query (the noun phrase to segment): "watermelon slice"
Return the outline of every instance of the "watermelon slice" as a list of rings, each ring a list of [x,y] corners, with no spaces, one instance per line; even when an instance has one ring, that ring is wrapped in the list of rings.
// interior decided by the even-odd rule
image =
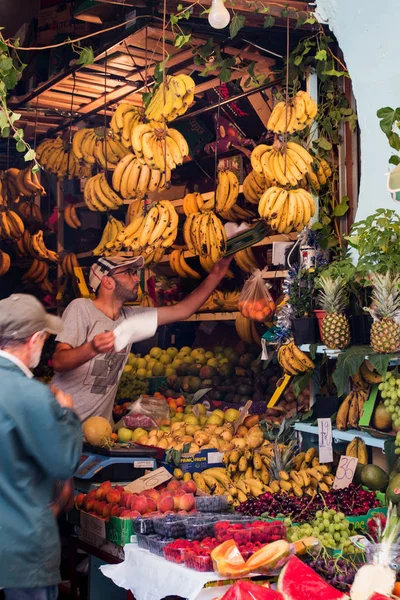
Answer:
[[[368,600],[387,600],[391,598],[391,596],[386,595],[378,593],[373,593],[369,598]]]
[[[348,600],[348,596],[337,590],[325,581],[312,569],[295,556],[293,556],[283,568],[279,577],[278,584],[278,590],[282,593],[285,600]]]
[[[284,600],[283,595],[279,592],[248,581],[239,581],[232,585],[220,600]]]

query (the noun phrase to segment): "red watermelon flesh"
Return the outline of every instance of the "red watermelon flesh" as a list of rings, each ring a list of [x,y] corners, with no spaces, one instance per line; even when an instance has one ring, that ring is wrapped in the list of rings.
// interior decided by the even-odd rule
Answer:
[[[249,581],[239,581],[230,587],[230,588],[220,600],[284,600],[284,599],[281,593],[265,587],[258,585]]]
[[[368,600],[387,600],[391,598],[390,596],[379,593],[374,593],[370,596],[369,596]]]
[[[282,593],[285,600],[349,600],[348,596],[337,590],[325,581],[312,569],[306,565],[294,555],[283,568],[279,577],[278,584],[278,590]]]

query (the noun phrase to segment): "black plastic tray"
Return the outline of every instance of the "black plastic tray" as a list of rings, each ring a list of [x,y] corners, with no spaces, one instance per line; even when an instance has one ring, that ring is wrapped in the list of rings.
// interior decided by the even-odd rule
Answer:
[[[105,456],[115,457],[119,457],[123,456],[128,457],[137,457],[156,458],[157,454],[157,450],[152,447],[144,446],[133,444],[126,444],[120,445],[116,444],[116,446],[112,448],[100,448],[84,442],[83,447],[83,451]]]

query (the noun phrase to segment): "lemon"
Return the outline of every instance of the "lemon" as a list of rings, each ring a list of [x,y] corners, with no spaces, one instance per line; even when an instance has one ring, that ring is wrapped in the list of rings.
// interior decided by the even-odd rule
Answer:
[[[126,443],[126,442],[131,441],[132,437],[132,431],[129,429],[123,427],[118,430],[118,441]]]
[[[151,349],[149,354],[152,358],[159,359],[161,356],[163,352],[161,348],[155,347]]]

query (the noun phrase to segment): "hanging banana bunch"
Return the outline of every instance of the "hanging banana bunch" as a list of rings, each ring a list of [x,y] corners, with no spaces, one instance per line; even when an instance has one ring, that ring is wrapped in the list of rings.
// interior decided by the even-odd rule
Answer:
[[[11,265],[11,260],[9,255],[5,252],[0,250],[0,276],[4,275],[8,272]]]
[[[88,179],[84,188],[84,200],[87,206],[90,210],[104,212],[108,210],[117,210],[123,203],[123,199],[117,195],[108,183],[107,179],[104,173],[98,173],[98,174]]]
[[[159,169],[150,167],[139,160],[135,154],[130,153],[123,158],[117,165],[114,171],[112,181],[113,189],[121,195],[125,199],[143,198],[148,193],[165,190],[171,178],[171,171],[168,167],[164,175]]]
[[[271,146],[261,144],[255,147],[251,154],[251,161],[252,167],[258,174],[262,175],[274,185],[289,186],[297,186],[298,184],[308,172],[313,172],[312,166],[314,159],[304,147],[294,142],[288,142],[285,144],[278,140]]]
[[[126,226],[130,224],[134,218],[135,218],[144,212],[145,208],[145,206],[144,201],[140,200],[141,199],[136,199],[131,202],[128,206],[128,208],[126,214],[125,222]]]
[[[84,128],[77,131],[74,135],[72,141],[72,149],[74,154],[77,159],[92,166],[97,163],[103,170],[114,170],[122,158],[130,152],[114,135],[111,129],[101,127],[96,129]]]
[[[189,250],[193,254],[204,258],[211,257],[212,261],[216,262],[224,255],[226,248],[226,234],[225,229],[221,221],[212,211],[201,213],[193,213],[188,216],[185,221],[183,231],[185,242]]]
[[[79,229],[82,225],[80,220],[77,214],[75,206],[72,204],[68,203],[65,207],[64,212],[64,219],[68,226],[73,229]]]
[[[117,239],[118,235],[124,230],[124,223],[116,219],[112,216],[110,216],[104,229],[99,243],[92,251],[92,254],[96,256],[102,255],[107,256],[111,256],[117,254],[119,250],[118,248]]]
[[[144,116],[142,108],[128,103],[122,102],[117,107],[110,121],[110,127],[116,138],[119,139],[124,147],[130,150],[131,148],[131,136],[134,127],[143,121]]]
[[[80,163],[79,160],[71,149],[69,144],[65,142],[59,137],[53,139],[47,138],[40,143],[36,151],[36,158],[45,171],[56,175],[58,179],[89,177],[91,176],[92,168],[91,164]]]
[[[59,258],[58,254],[46,247],[43,236],[43,231],[41,230],[32,235],[28,230],[24,230],[23,235],[16,241],[17,251],[17,256],[24,257],[30,256],[39,260],[40,261],[45,261],[58,262]]]
[[[239,268],[243,271],[247,273],[252,273],[254,270],[259,268],[258,264],[251,247],[245,249],[238,252],[234,254],[234,259]]]
[[[203,207],[205,203],[203,198],[201,194],[197,192],[186,194],[183,200],[183,205],[184,215],[188,216],[193,213],[198,213]]]
[[[160,170],[163,174],[168,169],[172,170],[183,163],[184,158],[189,155],[189,147],[184,137],[178,130],[162,126],[154,122],[146,124],[139,124],[133,129],[131,139],[133,151],[141,163],[147,164],[150,168]]]
[[[43,220],[39,205],[35,203],[35,201],[30,200],[26,199],[19,202],[17,205],[16,209],[21,218],[26,222],[32,222],[43,223]]]
[[[201,275],[189,266],[186,261],[183,250],[173,250],[169,257],[169,263],[172,271],[177,275],[183,278],[188,278],[201,279]]]
[[[279,187],[273,186],[266,191],[263,195],[258,206],[259,215],[266,220],[273,230],[283,233],[289,233],[292,231],[296,231],[300,232],[309,222],[314,215],[316,210],[314,201],[310,193],[302,188],[294,189],[289,191]]]
[[[299,91],[294,98],[290,99],[287,104],[283,101],[277,103],[272,112],[267,124],[267,129],[277,134],[292,133],[303,130],[312,123],[317,113],[317,105],[307,92],[303,91]]]
[[[179,218],[173,205],[168,200],[162,200],[150,206],[148,212],[139,214],[117,236],[115,245],[119,249],[123,249],[142,255],[145,259],[150,255],[160,248],[165,249],[171,247],[175,240],[178,232],[178,224]]]
[[[245,343],[250,344],[255,344],[261,347],[261,337],[258,332],[254,321],[245,317],[239,312],[236,317],[235,324],[236,330],[239,336]]]
[[[25,229],[23,221],[17,213],[11,210],[4,209],[0,211],[0,238],[7,240],[11,240],[16,241],[20,239],[23,235]]]
[[[246,200],[252,204],[258,204],[259,200],[266,189],[272,185],[265,177],[264,174],[257,173],[254,169],[245,177],[243,184],[243,193]]]
[[[155,92],[148,106],[145,111],[146,116],[149,120],[162,122],[167,121],[172,121],[179,116],[184,114],[194,101],[194,97],[195,81],[189,76],[184,74],[180,74],[176,76],[167,76],[165,82],[161,83]]]

